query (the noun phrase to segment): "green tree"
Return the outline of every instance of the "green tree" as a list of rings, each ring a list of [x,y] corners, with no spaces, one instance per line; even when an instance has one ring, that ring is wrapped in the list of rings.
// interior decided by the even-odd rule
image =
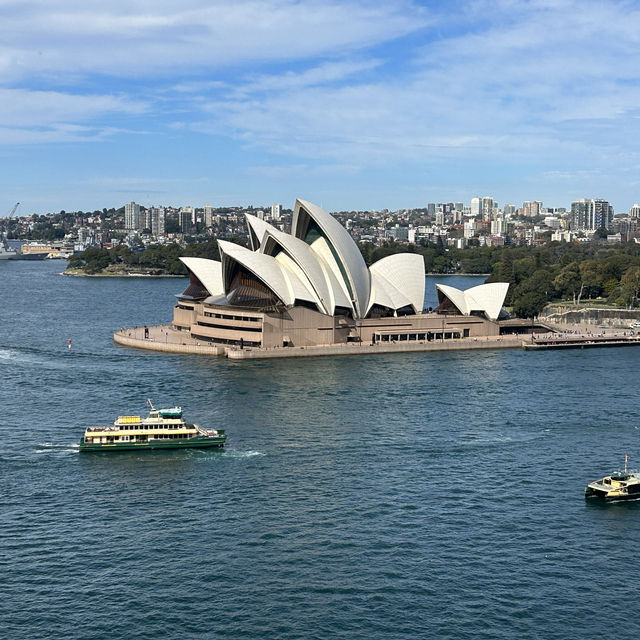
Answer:
[[[640,267],[629,267],[623,275],[620,282],[621,296],[624,304],[629,308],[637,306],[638,302],[638,296],[640,289]]]
[[[574,304],[576,304],[576,299],[580,293],[582,280],[578,262],[571,262],[562,268],[556,277],[554,278],[553,283],[555,289],[562,298],[572,298]]]
[[[533,318],[537,316],[547,303],[547,299],[541,292],[530,291],[515,299],[512,309],[515,315],[522,318]]]
[[[590,298],[597,297],[602,294],[602,279],[598,263],[596,260],[587,260],[580,263],[580,271],[585,294]]]

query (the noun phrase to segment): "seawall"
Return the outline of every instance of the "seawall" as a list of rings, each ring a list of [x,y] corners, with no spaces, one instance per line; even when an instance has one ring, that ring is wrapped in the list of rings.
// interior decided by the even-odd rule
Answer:
[[[329,356],[344,355],[370,355],[386,353],[394,353],[516,348],[522,348],[523,342],[520,336],[483,337],[438,341],[405,341],[390,343],[365,344],[355,343],[307,347],[283,347],[266,349],[253,347],[241,349],[236,346],[219,346],[196,340],[186,333],[177,331],[167,325],[122,329],[114,333],[114,341],[123,346],[170,353],[193,354],[216,356],[224,356],[236,360]]]

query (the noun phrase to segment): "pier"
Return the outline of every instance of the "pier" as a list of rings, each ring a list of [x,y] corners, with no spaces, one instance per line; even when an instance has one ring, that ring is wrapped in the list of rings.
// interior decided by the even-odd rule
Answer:
[[[564,333],[560,334],[553,334],[542,336],[533,335],[523,342],[523,349],[528,350],[563,349],[606,347],[640,346],[640,335],[636,335],[632,332],[623,332],[622,334],[618,333],[612,334],[568,334]]]

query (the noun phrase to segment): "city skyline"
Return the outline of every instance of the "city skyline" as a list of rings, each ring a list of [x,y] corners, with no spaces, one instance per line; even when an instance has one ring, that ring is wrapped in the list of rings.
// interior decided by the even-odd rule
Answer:
[[[29,0],[4,3],[0,11],[0,167],[2,171],[0,217],[20,200],[22,213],[118,207],[131,199],[148,207],[160,202],[209,203],[214,207],[292,201],[299,192],[331,211],[414,208],[451,196],[466,203],[488,193],[501,204],[538,200],[553,207],[566,207],[579,198],[605,198],[621,213],[640,200],[637,112],[640,94],[637,36],[640,14],[632,2],[516,1],[449,3],[396,1],[382,3],[269,1],[262,3],[185,1],[175,10],[169,3],[115,2],[99,10],[73,0],[49,4]]]

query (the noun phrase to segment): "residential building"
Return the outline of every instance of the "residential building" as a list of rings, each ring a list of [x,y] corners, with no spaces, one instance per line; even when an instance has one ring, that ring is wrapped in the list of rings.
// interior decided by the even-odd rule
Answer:
[[[204,224],[207,229],[213,226],[213,208],[210,204],[206,204],[204,208]]]
[[[494,212],[494,206],[497,205],[491,197],[486,196],[482,198],[481,208],[482,218],[484,221],[488,221],[492,219]]]
[[[165,235],[165,227],[166,213],[164,207],[153,207],[149,209],[150,217],[150,225],[151,233],[156,236],[160,236]]]
[[[138,230],[140,227],[140,213],[141,209],[140,205],[132,201],[125,205],[125,230]]]
[[[608,229],[613,218],[613,208],[605,199],[591,199],[583,198],[572,202],[571,210],[571,229],[578,231],[594,231],[599,228],[603,228]]]
[[[278,220],[281,218],[282,212],[282,204],[272,204],[271,207],[271,218],[274,220]]]

